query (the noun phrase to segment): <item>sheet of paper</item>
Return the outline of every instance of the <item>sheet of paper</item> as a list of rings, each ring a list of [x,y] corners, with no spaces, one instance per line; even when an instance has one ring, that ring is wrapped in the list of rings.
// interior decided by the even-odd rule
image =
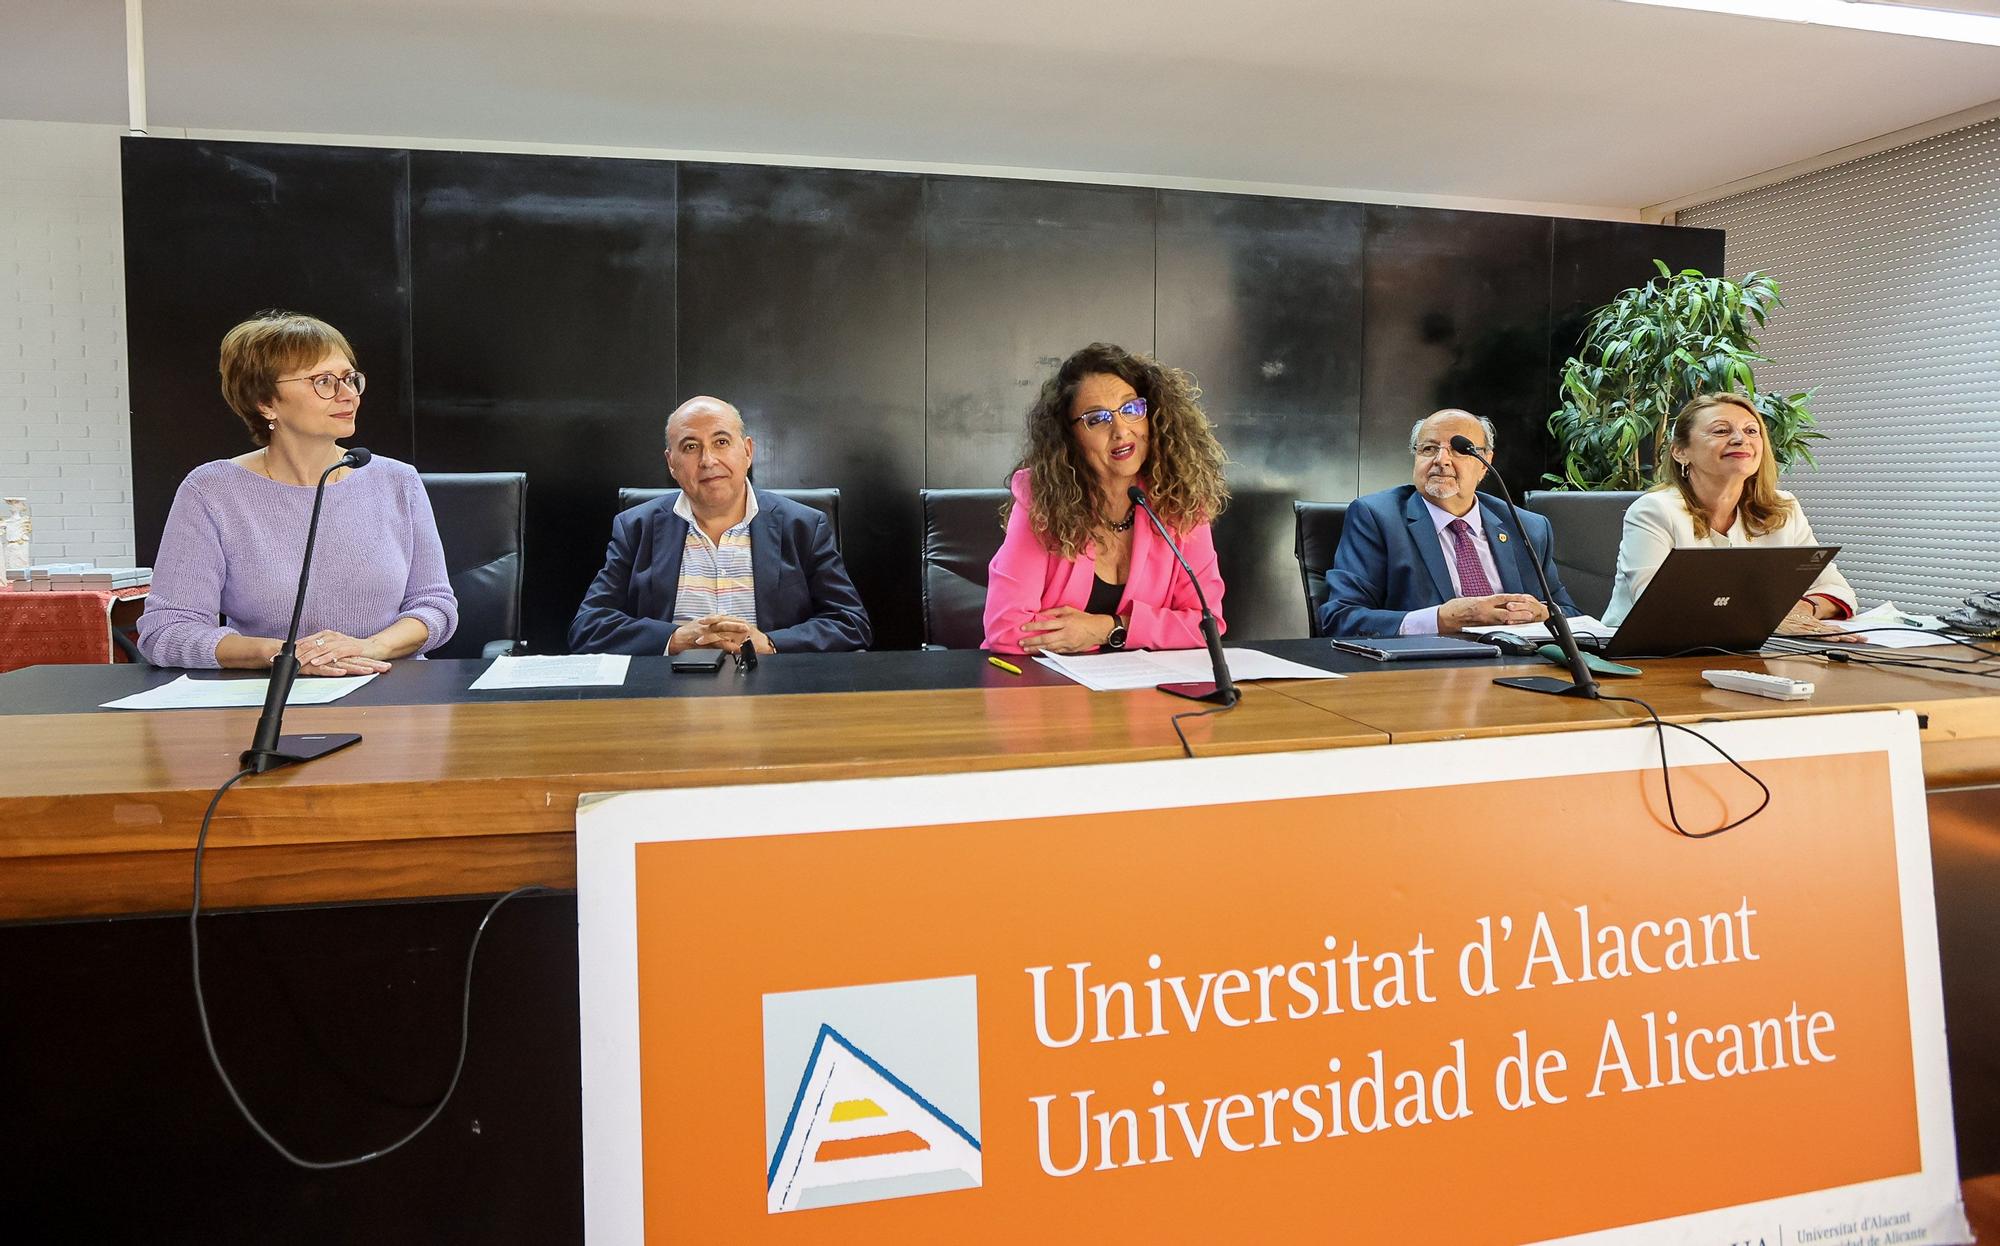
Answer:
[[[1038,661],[1094,691],[1142,689],[1169,682],[1207,682],[1214,677],[1206,649],[1163,651],[1132,651],[1083,655],[1042,655]],[[1251,649],[1224,648],[1232,679],[1239,683],[1263,679],[1331,679],[1343,676]]]
[[[184,675],[170,683],[103,704],[101,708],[144,710],[237,707],[261,708],[269,692],[269,679],[194,679]],[[287,706],[327,704],[346,696],[376,678],[375,674],[347,677],[301,677],[294,682],[286,701]]]
[[[1523,625],[1500,625],[1468,627],[1464,631],[1481,634],[1505,633],[1526,641],[1539,644],[1554,638],[1546,622]],[[1614,634],[1615,629],[1606,625],[1594,616],[1579,615],[1569,617],[1568,623],[1573,635],[1601,638],[1608,638]]]
[[[591,655],[539,655],[498,657],[470,685],[471,690],[510,690],[536,688],[601,686],[623,686],[631,656],[620,654],[595,654]]]
[[[1890,602],[1885,603],[1845,620],[1830,621],[1832,628],[1844,632],[1864,632],[1863,638],[1868,644],[1888,648],[1909,648],[1931,646],[1951,643],[1946,637],[1923,634],[1927,632],[1941,632],[1944,625],[1936,616],[1906,613]],[[1922,630],[1869,630],[1878,628],[1915,629]]]

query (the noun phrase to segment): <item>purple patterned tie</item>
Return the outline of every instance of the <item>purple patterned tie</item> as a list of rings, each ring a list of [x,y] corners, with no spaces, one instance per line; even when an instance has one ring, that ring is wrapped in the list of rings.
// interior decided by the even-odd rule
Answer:
[[[1494,591],[1483,570],[1476,553],[1469,524],[1463,519],[1454,519],[1446,526],[1452,537],[1461,593],[1465,597],[1479,597],[1492,595]]]

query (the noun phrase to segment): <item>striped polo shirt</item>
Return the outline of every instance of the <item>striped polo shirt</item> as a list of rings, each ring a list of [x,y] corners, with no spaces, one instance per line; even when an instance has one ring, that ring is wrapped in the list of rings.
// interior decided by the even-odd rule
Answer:
[[[696,521],[685,492],[675,502],[674,513],[688,522],[673,620],[676,626],[710,615],[721,614],[739,618],[757,628],[750,525],[759,510],[754,489],[746,488],[747,504],[743,518],[724,533],[719,543],[711,541]]]

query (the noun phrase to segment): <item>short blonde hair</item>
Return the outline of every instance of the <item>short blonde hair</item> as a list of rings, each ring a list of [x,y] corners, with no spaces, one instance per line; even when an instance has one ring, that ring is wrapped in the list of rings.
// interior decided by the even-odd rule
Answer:
[[[276,399],[275,385],[282,373],[314,364],[330,352],[337,351],[348,360],[350,368],[357,366],[353,349],[340,332],[316,317],[275,309],[260,312],[230,329],[221,343],[219,366],[222,395],[235,414],[243,421],[254,444],[261,447],[269,443],[268,421],[258,408]]]

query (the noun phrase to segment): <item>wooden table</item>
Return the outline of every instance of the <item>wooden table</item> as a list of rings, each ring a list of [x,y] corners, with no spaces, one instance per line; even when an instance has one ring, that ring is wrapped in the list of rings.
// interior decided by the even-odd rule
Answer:
[[[1182,753],[1168,716],[1191,706],[1150,691],[1100,695],[1070,686],[784,696],[299,709],[286,715],[287,731],[359,730],[363,743],[314,763],[246,780],[226,794],[210,833],[208,903],[221,907],[488,893],[527,883],[572,887],[577,796],[594,791],[1000,769],[1172,758]],[[199,710],[121,715],[83,714],[6,717],[10,761],[0,779],[0,920],[166,911],[187,907],[192,843],[204,806],[252,734],[256,711]],[[1233,711],[1183,722],[1191,747],[1207,756],[1387,743],[1385,733],[1270,689],[1252,687]]]
[[[1885,709],[1914,709],[1921,717],[1923,758],[1927,787],[1934,789],[2000,782],[2000,679],[1968,674],[1832,663],[1806,658],[1709,658],[1644,661],[1642,676],[1600,680],[1604,694],[1645,700],[1667,720],[1683,723]],[[1609,728],[1646,718],[1640,706],[1530,693],[1493,684],[1494,672],[1486,667],[1391,671],[1352,680],[1272,685],[1290,696],[1383,730],[1395,743]],[[1810,701],[1786,702],[1720,690],[1700,679],[1701,670],[1726,668],[1781,674],[1815,683]],[[1951,650],[1904,650],[1897,653],[1953,657]]]
[[[490,893],[528,882],[573,885],[573,810],[582,792],[1164,759],[1180,755],[1169,716],[1192,706],[1149,691],[1100,695],[1065,685],[866,693],[436,705],[335,706],[292,711],[287,730],[359,730],[365,742],[318,762],[243,781],[225,797],[211,833],[209,903],[225,907]],[[211,791],[230,774],[255,722],[255,711],[200,710],[145,714],[26,715],[3,718],[10,762],[0,776],[0,920],[171,911],[186,906],[193,835]],[[1215,755],[1615,727],[1642,715],[1637,706],[1536,695],[1494,685],[1492,665],[1371,672],[1350,678],[1253,686],[1232,712],[1184,721],[1196,754]],[[1643,698],[1678,723],[1904,706],[1922,713],[1926,783],[1936,789],[2000,781],[2000,681],[1960,675],[1761,659],[1725,664],[1805,673],[1819,685],[1811,702],[1786,703],[1715,690],[1698,677],[1716,658],[1649,662],[1641,679],[1606,681],[1606,691]]]
[[[287,1141],[314,1158],[360,1153],[408,1131],[440,1092],[456,1058],[467,949],[485,901],[400,899],[488,894],[527,882],[572,885],[575,800],[590,791],[1083,764],[1178,757],[1170,715],[1198,707],[1149,691],[1106,695],[1019,680],[993,686],[879,691],[397,705],[373,685],[341,704],[288,714],[287,728],[362,731],[357,748],[241,783],[223,799],[209,859],[209,903],[234,910],[204,921],[204,975],[218,1043],[249,1099]],[[210,1071],[189,998],[187,904],[193,838],[204,805],[252,734],[254,711],[0,714],[0,974],[15,1027],[0,1026],[15,1082],[0,1080],[12,1128],[0,1132],[0,1167],[29,1183],[0,1189],[0,1204],[27,1208],[8,1227],[61,1223],[75,1240],[206,1240],[215,1236],[349,1241],[379,1233],[386,1214],[404,1239],[579,1240],[582,1190],[575,899],[559,895],[510,903],[486,932],[473,984],[470,1058],[456,1096],[430,1133],[387,1161],[333,1173],[302,1174],[281,1165],[237,1118]],[[1646,663],[1645,677],[1617,684],[1679,722],[1906,706],[1923,713],[1954,1105],[1964,1173],[2000,1171],[2000,995],[1990,983],[2000,862],[2000,785],[2000,745],[2000,698],[1992,680],[1901,671],[1814,668],[1819,694],[1799,705],[1710,690],[1697,660]],[[1638,710],[1494,688],[1491,662],[1479,667],[1370,671],[1347,679],[1252,686],[1236,710],[1183,722],[1196,753],[1208,755],[1608,727]],[[93,689],[125,677],[74,667]],[[851,667],[897,667],[891,654]]]

